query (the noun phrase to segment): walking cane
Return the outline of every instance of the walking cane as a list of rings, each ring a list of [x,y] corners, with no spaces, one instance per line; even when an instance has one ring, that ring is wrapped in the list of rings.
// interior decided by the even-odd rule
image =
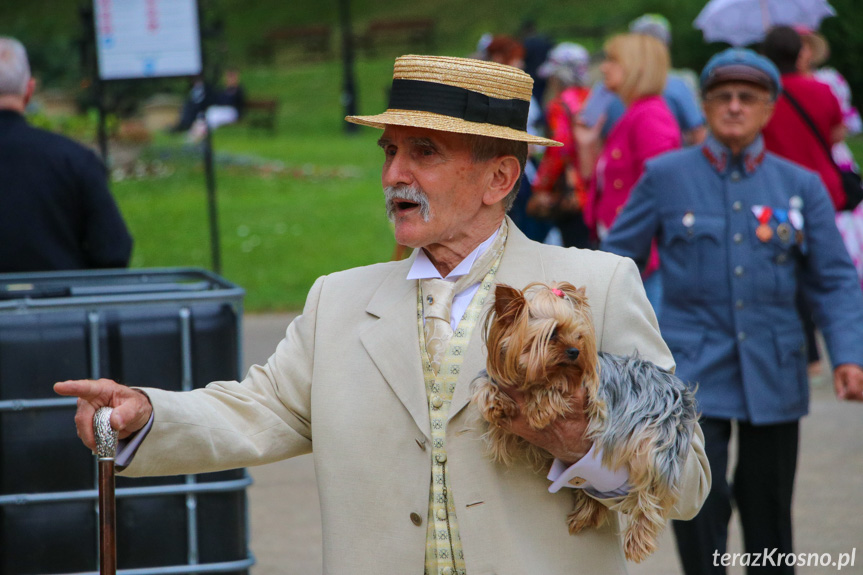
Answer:
[[[100,575],[116,575],[116,534],[114,457],[116,452],[118,433],[110,427],[110,416],[113,408],[103,407],[96,411],[94,418],[94,428],[98,460],[99,532],[100,536],[99,551]]]

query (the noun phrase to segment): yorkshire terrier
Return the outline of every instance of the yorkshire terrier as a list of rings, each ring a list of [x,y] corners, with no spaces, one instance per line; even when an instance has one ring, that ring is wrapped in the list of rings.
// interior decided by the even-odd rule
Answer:
[[[488,349],[487,369],[472,384],[472,400],[489,426],[484,436],[492,459],[507,465],[522,456],[539,468],[548,467],[553,458],[546,451],[507,431],[509,422],[518,410],[516,403],[503,391],[509,388],[521,391],[526,399],[522,413],[529,426],[538,431],[573,412],[569,401],[580,386],[586,387],[587,436],[602,452],[602,464],[611,470],[628,469],[628,492],[619,509],[630,516],[622,544],[628,560],[640,562],[656,550],[656,542],[679,495],[678,486],[697,414],[693,394],[683,382],[668,371],[638,357],[597,353],[594,326],[585,290],[564,282],[551,284],[533,283],[521,291],[505,285],[496,286],[494,305],[485,317],[484,332]],[[604,524],[610,510],[580,489],[573,489],[575,507],[566,519],[571,534]]]

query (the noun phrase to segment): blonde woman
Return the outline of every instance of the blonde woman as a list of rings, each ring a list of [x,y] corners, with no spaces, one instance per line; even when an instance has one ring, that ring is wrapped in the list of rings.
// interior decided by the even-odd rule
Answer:
[[[610,38],[605,45],[605,58],[600,67],[606,87],[618,95],[626,105],[626,111],[611,131],[603,146],[599,138],[604,118],[589,127],[580,121],[576,122],[575,135],[579,148],[580,171],[583,178],[591,183],[584,211],[585,221],[600,241],[606,236],[618,213],[629,197],[630,191],[643,172],[645,163],[650,158],[681,147],[681,136],[679,127],[662,97],[668,73],[670,58],[666,45],[657,38],[643,34],[622,34]],[[661,299],[661,288],[658,277],[651,274],[658,267],[658,259],[654,250],[643,276],[649,299],[656,309]]]

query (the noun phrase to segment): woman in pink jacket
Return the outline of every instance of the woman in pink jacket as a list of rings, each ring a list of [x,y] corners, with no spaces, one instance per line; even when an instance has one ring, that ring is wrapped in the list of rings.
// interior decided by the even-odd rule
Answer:
[[[647,160],[660,154],[681,147],[681,135],[677,123],[662,97],[670,62],[667,46],[655,37],[642,34],[622,34],[612,37],[605,45],[605,59],[600,67],[606,87],[617,94],[626,106],[626,112],[610,132],[604,144],[599,141],[603,119],[589,127],[580,121],[576,121],[575,134],[579,147],[579,168],[582,177],[591,183],[584,211],[585,221],[600,241],[604,238],[629,196],[631,190],[641,175]],[[655,309],[661,299],[661,287],[658,274],[653,274],[659,264],[655,248],[643,276],[648,296]]]

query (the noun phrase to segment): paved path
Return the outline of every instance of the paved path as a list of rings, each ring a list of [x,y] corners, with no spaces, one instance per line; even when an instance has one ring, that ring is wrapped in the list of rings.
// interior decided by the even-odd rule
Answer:
[[[796,552],[831,553],[834,559],[856,548],[855,566],[842,569],[841,573],[863,575],[863,405],[837,402],[833,395],[832,386],[825,381],[815,381],[813,385],[811,414],[803,420],[794,512]],[[321,573],[321,529],[317,488],[311,455],[251,469],[255,484],[249,488],[251,546],[258,560],[251,575],[317,575]],[[246,315],[244,322],[244,352],[246,366],[265,361],[281,338],[292,315]],[[671,534],[667,531],[663,535],[660,550],[643,564],[630,566],[630,575],[677,575],[680,571]],[[803,575],[838,572],[834,567],[801,567],[796,572]],[[739,532],[733,520],[730,550],[740,552]],[[742,575],[744,570],[739,567],[729,569],[730,575]]]

